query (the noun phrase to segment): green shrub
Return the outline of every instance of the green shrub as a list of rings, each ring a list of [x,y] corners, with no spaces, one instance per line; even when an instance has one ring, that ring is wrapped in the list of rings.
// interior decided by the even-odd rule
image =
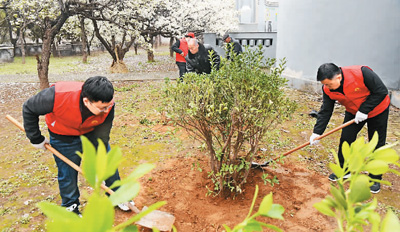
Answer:
[[[335,217],[338,224],[338,231],[364,231],[363,226],[371,225],[371,231],[379,231],[383,232],[400,231],[400,221],[390,209],[382,222],[379,214],[375,212],[378,203],[376,197],[371,201],[367,201],[371,198],[370,187],[373,181],[384,184],[391,185],[391,183],[387,181],[372,179],[364,173],[366,172],[378,175],[390,172],[400,175],[400,172],[390,168],[389,164],[400,167],[399,161],[399,155],[391,147],[395,145],[387,145],[375,150],[378,140],[378,135],[376,132],[370,142],[365,145],[363,136],[350,145],[344,142],[342,149],[345,160],[343,168],[340,167],[337,154],[333,151],[335,158],[336,164],[330,163],[330,167],[337,177],[339,178],[337,182],[338,188],[332,185],[330,191],[332,195],[315,204],[314,207],[322,213],[328,216]],[[350,171],[351,175],[349,179],[343,180],[346,170]],[[346,183],[350,184],[347,190],[344,188]]]
[[[288,81],[280,76],[284,70],[285,60],[275,67],[275,59],[269,59],[264,63],[261,49],[253,51],[249,49],[234,58],[232,62],[222,58],[220,70],[212,70],[211,74],[205,74],[187,73],[184,78],[184,82],[176,84],[167,81],[166,93],[167,97],[166,101],[167,105],[165,110],[174,122],[186,129],[196,138],[206,144],[210,159],[211,171],[210,176],[214,183],[214,193],[218,194],[225,189],[238,193],[242,191],[242,186],[246,181],[250,169],[250,165],[258,149],[258,145],[267,131],[273,129],[278,123],[282,123],[294,112],[296,105],[285,96],[283,89]]]

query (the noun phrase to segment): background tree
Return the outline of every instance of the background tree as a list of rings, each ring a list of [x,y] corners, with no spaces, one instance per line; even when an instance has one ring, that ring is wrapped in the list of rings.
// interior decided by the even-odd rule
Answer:
[[[90,33],[86,30],[90,29],[93,30],[93,27],[90,27],[91,22],[87,19],[86,22],[84,17],[78,15],[74,15],[74,16],[69,17],[61,29],[58,35],[56,36],[58,41],[67,40],[65,41],[70,41],[71,43],[75,43],[80,42],[81,44],[82,60],[83,63],[87,63],[88,49],[89,48],[87,34]]]
[[[154,61],[153,44],[155,36],[171,37],[181,35],[190,30],[198,34],[202,32],[217,32],[221,34],[225,31],[233,28],[237,21],[237,17],[233,17],[228,20],[225,19],[235,15],[234,4],[233,0],[220,2],[209,0],[198,2],[191,0],[184,1],[170,0],[165,1],[159,0],[140,0],[136,1],[124,0],[59,0],[55,1],[39,0],[0,0],[4,8],[11,5],[18,14],[17,20],[34,18],[34,24],[27,20],[25,28],[29,28],[29,37],[36,42],[42,41],[42,54],[37,56],[37,68],[41,89],[48,87],[48,68],[52,51],[56,40],[60,41],[63,36],[57,36],[69,18],[76,15],[83,19],[89,19],[92,23],[95,36],[103,45],[113,58],[112,67],[123,65],[123,58],[133,44],[136,50],[139,44],[148,51],[148,61]],[[80,21],[72,30],[82,25]],[[117,33],[110,36],[110,30]],[[81,39],[84,31],[80,29]],[[88,44],[94,42],[91,38]],[[64,31],[71,32],[69,28]],[[127,70],[125,66],[122,70]]]
[[[173,20],[179,27],[180,33],[183,34],[188,31],[192,31],[197,35],[206,32],[213,32],[222,35],[227,31],[232,31],[238,28],[239,21],[238,16],[239,12],[235,9],[235,1],[233,0],[216,1],[212,0],[198,1],[193,0],[183,1],[173,0],[176,7],[177,12],[173,14],[174,20]]]
[[[37,55],[37,67],[41,90],[49,86],[48,77],[48,70],[51,52],[51,47],[57,34],[58,34],[66,21],[70,16],[77,15],[87,16],[94,15],[105,17],[101,12],[106,9],[113,9],[114,6],[120,2],[117,0],[100,0],[96,1],[76,0],[59,0],[55,1],[39,0],[26,0],[22,1],[18,0],[10,0],[10,2],[15,3],[16,6],[25,4],[31,6],[36,9],[34,17],[35,17],[35,26],[40,29],[42,44],[42,51],[41,56]],[[32,14],[29,12],[22,12],[19,14]]]
[[[9,30],[11,29],[11,25],[9,25],[9,21],[7,15],[6,7],[2,6],[0,8],[0,43],[2,44],[10,42],[10,37]]]
[[[111,66],[111,72],[120,73],[124,73],[129,72],[123,60],[126,54],[134,43],[136,39],[137,35],[134,34],[124,29],[121,29],[116,26],[106,22],[102,22],[100,27],[96,20],[92,20],[94,27],[95,34],[98,39],[101,43],[106,49],[113,59]]]
[[[0,0],[0,26],[1,30],[0,33],[1,39],[1,43],[6,43],[10,42],[12,44],[14,53],[15,54],[16,47],[17,41],[13,33],[13,27],[10,20],[11,16],[10,15],[10,11],[9,6],[10,0]]]
[[[25,36],[26,30],[29,28],[27,27],[33,23],[34,23],[35,19],[34,15],[35,15],[37,10],[40,10],[40,6],[33,2],[29,2],[17,3],[14,1],[10,3],[10,7],[14,12],[14,16],[15,20],[13,20],[13,24],[14,30],[17,30],[18,34],[18,41],[21,52],[22,60],[22,64],[25,64],[25,58],[26,54],[25,49],[25,43],[26,45]],[[24,12],[22,13],[19,12]]]

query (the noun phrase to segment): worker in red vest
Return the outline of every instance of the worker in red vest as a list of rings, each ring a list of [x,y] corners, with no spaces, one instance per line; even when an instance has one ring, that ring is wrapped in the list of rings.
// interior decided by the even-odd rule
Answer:
[[[193,32],[188,32],[182,39],[175,41],[177,42],[173,44],[171,48],[176,54],[176,63],[178,67],[179,71],[179,77],[182,82],[183,75],[187,72],[186,66],[186,62],[185,57],[187,56],[188,52],[188,40],[192,38],[195,38],[195,36]]]
[[[114,91],[112,83],[106,77],[96,76],[88,79],[84,82],[59,82],[31,97],[23,105],[23,118],[26,135],[34,147],[46,150],[45,144],[48,143],[63,155],[79,166],[82,159],[76,153],[77,151],[82,152],[82,146],[80,136],[84,134],[96,148],[100,138],[109,152],[110,149],[109,138],[115,111],[115,105],[113,99]],[[57,157],[54,156],[58,169],[58,180],[61,198],[63,207],[81,216],[78,207],[80,205],[79,198],[80,195],[77,183],[77,171]],[[50,141],[42,135],[39,126],[39,115],[45,115],[45,120],[49,131]],[[115,174],[105,181],[106,186],[110,186],[117,180],[121,180],[117,169]],[[128,204],[134,204],[132,201],[118,205],[121,210],[128,211],[129,209]]]
[[[368,136],[370,141],[375,131],[379,134],[379,140],[376,149],[385,145],[386,141],[387,126],[389,111],[390,100],[387,87],[383,83],[376,73],[370,68],[366,66],[357,66],[339,67],[332,63],[327,63],[320,66],[317,73],[317,80],[323,84],[323,103],[319,112],[310,140],[311,146],[319,142],[315,139],[324,132],[332,114],[336,100],[346,108],[344,119],[344,123],[355,118],[355,124],[352,124],[342,129],[338,152],[338,156],[341,167],[343,167],[344,159],[342,152],[342,144],[346,141],[349,145],[356,140],[357,135],[366,123],[368,124]],[[380,183],[374,181],[370,189],[372,193],[378,193],[380,190]],[[374,175],[370,173],[370,179],[382,180],[382,175]],[[333,173],[328,177],[332,181],[337,181],[337,176]],[[350,172],[343,177],[348,179]]]

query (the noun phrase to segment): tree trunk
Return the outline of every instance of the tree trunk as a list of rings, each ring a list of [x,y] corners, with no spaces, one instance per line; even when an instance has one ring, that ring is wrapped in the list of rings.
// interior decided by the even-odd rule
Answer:
[[[19,38],[20,48],[21,52],[22,64],[25,64],[25,55],[26,55],[24,43],[23,35],[23,31],[22,27],[19,31]]]
[[[128,73],[129,71],[126,65],[122,60],[126,52],[125,53],[123,48],[122,50],[121,47],[118,43],[115,47],[115,52],[116,60],[113,60],[113,62],[110,69],[111,73]],[[120,58],[121,55],[121,60]]]
[[[154,49],[157,49],[159,47],[158,40],[158,34],[155,38],[154,43],[153,41],[153,45]]]
[[[10,17],[7,10],[8,8],[9,7],[4,7],[4,10],[8,26],[8,31],[11,43],[12,43],[13,47],[13,52],[14,56],[16,53],[17,43],[17,39],[15,38],[13,38],[13,33],[14,35],[12,25],[10,21]],[[19,34],[18,32],[17,34]]]
[[[154,53],[152,48],[148,49],[147,48],[147,52],[148,62],[152,62],[156,61],[154,59]],[[147,42],[153,46],[154,41],[154,38],[151,34],[149,37],[150,37],[150,41]]]
[[[136,44],[134,45],[135,55],[138,55],[138,44]]]
[[[174,37],[172,36],[171,35],[169,45],[170,53],[170,57],[173,57],[173,53],[172,46],[174,41]]]
[[[151,49],[147,50],[148,63],[149,62],[154,62],[155,61],[154,58],[154,54],[152,50]]]
[[[87,38],[85,29],[84,18],[82,17],[81,16],[80,21],[81,34],[82,46],[82,61],[83,63],[87,63],[87,58],[88,54],[86,50],[87,46]]]
[[[37,65],[38,75],[40,83],[40,89],[44,89],[49,87],[48,74],[49,62],[51,54],[51,46],[57,33],[58,33],[65,22],[69,16],[66,12],[62,12],[60,17],[58,18],[56,23],[52,26],[49,18],[47,16],[44,20],[44,32],[42,40],[42,53],[40,59],[38,55],[36,57],[37,61]]]

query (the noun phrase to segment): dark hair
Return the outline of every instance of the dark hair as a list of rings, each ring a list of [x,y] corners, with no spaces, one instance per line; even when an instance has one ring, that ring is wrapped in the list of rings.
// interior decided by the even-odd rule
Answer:
[[[222,38],[223,41],[225,41],[229,36],[230,38],[229,34],[225,34]]]
[[[326,64],[322,64],[318,69],[317,76],[317,81],[322,81],[326,79],[330,79],[331,80],[335,75],[340,74],[341,74],[341,72],[340,68],[336,65],[332,63],[324,63]]]
[[[114,89],[112,84],[106,77],[100,76],[93,76],[95,77],[91,77],[86,80],[82,87],[82,97],[86,97],[92,102],[102,101],[103,103],[107,103],[111,101],[113,99]]]

